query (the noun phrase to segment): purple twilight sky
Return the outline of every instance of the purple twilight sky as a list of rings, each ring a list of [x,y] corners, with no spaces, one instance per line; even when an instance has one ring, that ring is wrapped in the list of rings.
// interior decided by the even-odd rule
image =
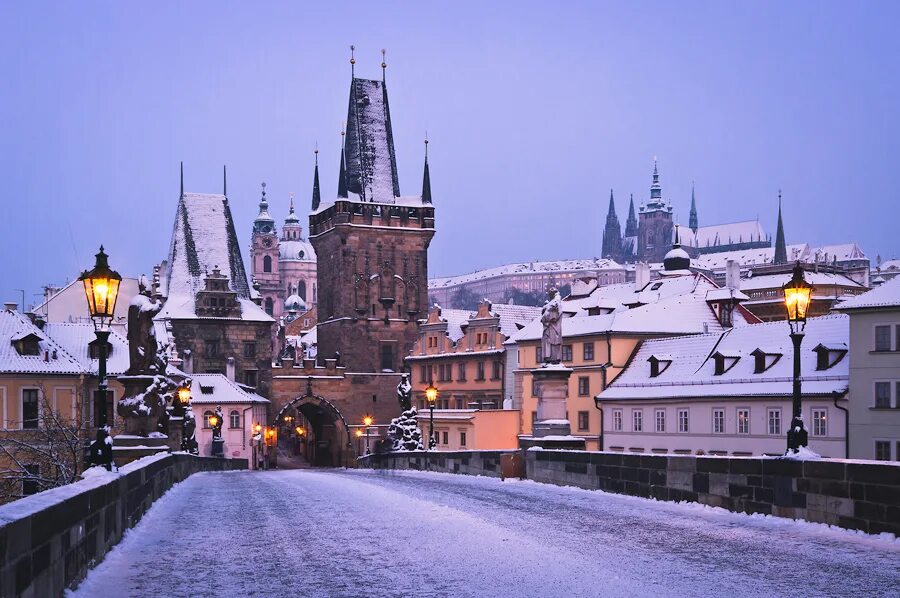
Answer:
[[[701,225],[759,217],[774,236],[778,188],[783,188],[787,242],[834,243],[857,241],[871,258],[898,256],[900,100],[900,37],[896,33],[900,2],[592,2],[452,2],[196,2],[86,3],[3,2],[0,6],[0,187],[4,214],[0,222],[0,299],[32,302],[43,284],[66,282],[91,265],[98,244],[106,244],[112,266],[127,275],[148,274],[167,252],[178,195],[178,163],[184,160],[186,191],[221,192],[222,164],[229,165],[229,195],[246,259],[261,181],[266,181],[273,215],[283,220],[291,191],[304,211],[309,207],[315,142],[319,142],[323,197],[336,195],[341,121],[345,119],[350,75],[349,44],[357,45],[357,76],[380,78],[380,48],[387,47],[387,74],[402,193],[420,191],[424,133],[427,128],[438,231],[429,254],[431,276],[448,275],[508,262],[599,255],[610,187],[624,226],[629,192],[640,202],[648,196],[653,156],[658,156],[664,195],[674,202],[678,221],[687,223],[692,179],[695,183]]]

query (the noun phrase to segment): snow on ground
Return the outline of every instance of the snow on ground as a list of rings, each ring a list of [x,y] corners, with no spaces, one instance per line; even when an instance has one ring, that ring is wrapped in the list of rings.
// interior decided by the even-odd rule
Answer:
[[[351,470],[297,470],[196,474],[163,496],[71,596],[456,596],[703,596],[835,595],[896,596],[900,583],[900,541],[888,536],[874,537],[821,525],[769,517],[743,515],[697,505],[669,503],[543,484],[434,473]]]

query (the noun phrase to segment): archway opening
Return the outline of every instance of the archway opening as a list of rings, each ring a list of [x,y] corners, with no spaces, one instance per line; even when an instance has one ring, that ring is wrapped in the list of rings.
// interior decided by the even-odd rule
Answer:
[[[303,459],[310,465],[320,467],[338,467],[346,465],[353,457],[348,425],[339,410],[328,400],[317,396],[307,396],[295,399],[284,406],[279,412],[275,420],[280,430],[278,437],[279,450]]]

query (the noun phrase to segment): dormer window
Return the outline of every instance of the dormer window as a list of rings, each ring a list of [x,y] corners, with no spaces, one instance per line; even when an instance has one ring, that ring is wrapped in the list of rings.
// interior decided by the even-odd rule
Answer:
[[[776,364],[779,361],[783,354],[781,352],[769,350],[765,350],[761,348],[757,348],[750,354],[754,356],[755,363],[754,368],[754,373],[758,374],[766,371]]]
[[[812,350],[817,353],[817,364],[816,369],[820,371],[829,369],[842,360],[847,353],[848,349],[846,343],[827,344],[821,343]]]
[[[651,355],[648,359],[650,366],[650,377],[657,377],[663,373],[672,363],[672,357],[668,355]]]
[[[18,354],[24,356],[35,356],[40,355],[40,345],[39,347],[40,338],[38,335],[32,332],[26,332],[15,336],[11,340]]]
[[[717,351],[713,356],[715,367],[714,375],[722,375],[734,367],[740,359],[740,355],[736,353],[724,352]]]

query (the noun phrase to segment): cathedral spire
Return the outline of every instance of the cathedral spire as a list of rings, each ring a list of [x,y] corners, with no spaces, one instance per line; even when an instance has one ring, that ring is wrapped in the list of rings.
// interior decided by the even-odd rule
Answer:
[[[698,216],[696,206],[694,184],[692,180],[692,188],[691,205],[689,219],[689,228],[696,234],[699,227],[698,220]]]
[[[314,150],[315,157],[314,177],[312,195],[312,210],[314,211],[318,210],[321,202],[318,162],[318,148]],[[291,207],[290,209],[292,215],[293,213],[293,200],[291,200]],[[343,151],[342,153],[342,172],[343,170]]]
[[[427,131],[424,142],[425,146],[425,155],[423,179],[422,200],[422,204],[432,204],[432,199],[429,168],[428,161],[428,145],[429,141],[427,137]]]
[[[382,80],[383,83],[386,82],[386,66],[387,68],[386,59],[386,49],[382,49],[381,51],[382,55],[382,61],[381,65],[383,73]]]
[[[633,198],[633,194],[630,194],[630,202],[628,215],[626,223],[625,234],[626,237],[636,237],[638,233],[638,224],[636,216]]]
[[[786,246],[781,207],[782,199],[781,189],[779,189],[778,199],[779,203],[778,210],[778,215],[774,261],[775,264],[783,264],[787,263],[787,257]]]
[[[337,196],[341,198],[348,198],[346,165],[344,144],[345,138],[345,128],[342,126],[341,133],[341,150],[340,165],[338,189]]]
[[[622,261],[622,245],[621,230],[619,221],[615,211],[614,196],[613,190],[611,188],[610,195],[608,212],[602,242],[601,257],[618,261]]]
[[[223,196],[227,196],[227,165],[223,165]]]
[[[180,197],[184,197],[184,179],[183,160],[180,164]]]
[[[650,203],[662,203],[661,186],[660,182],[656,157],[654,157],[654,165],[652,179]]]

